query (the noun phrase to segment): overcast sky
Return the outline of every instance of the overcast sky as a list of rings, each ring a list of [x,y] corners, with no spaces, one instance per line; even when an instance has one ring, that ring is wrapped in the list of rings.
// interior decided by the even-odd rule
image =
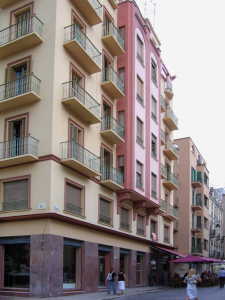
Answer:
[[[225,0],[216,0],[212,1],[206,0],[147,0],[147,16],[153,25],[153,15],[154,7],[153,3],[156,3],[154,28],[161,43],[161,55],[163,60],[171,75],[175,75],[178,77],[173,81],[174,95],[174,112],[179,120],[179,130],[174,132],[174,138],[191,137],[200,152],[207,163],[207,167],[210,173],[210,187],[213,183],[216,187],[225,187],[225,129],[224,125],[225,121],[225,78],[223,78],[223,72],[225,69]],[[145,0],[136,0],[144,16],[144,6]]]

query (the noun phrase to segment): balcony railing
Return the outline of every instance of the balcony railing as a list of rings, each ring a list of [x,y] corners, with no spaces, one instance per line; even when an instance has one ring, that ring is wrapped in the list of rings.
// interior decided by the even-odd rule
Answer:
[[[77,24],[76,23],[69,26],[65,27],[65,35],[64,42],[68,42],[74,40],[76,40],[80,45],[92,59],[98,66],[99,67],[101,68],[101,54],[88,38]]]
[[[123,175],[120,171],[115,169],[115,168],[110,165],[109,165],[101,168],[101,180],[110,180],[122,186],[123,184]]]
[[[122,79],[120,77],[111,66],[110,68],[104,69],[102,71],[102,82],[112,81],[120,91],[124,94],[124,83]]]
[[[122,222],[120,224],[120,228],[128,231],[130,230],[130,225],[126,223]]]
[[[179,156],[179,151],[177,147],[175,147],[174,143],[170,140],[166,142],[165,149],[170,149],[178,158]]]
[[[111,218],[103,215],[100,215],[99,220],[100,221],[109,225],[111,225]]]
[[[144,101],[141,96],[137,93],[137,98],[139,101],[139,103],[140,101],[143,105]]]
[[[161,174],[165,177],[167,177],[167,172],[166,168],[162,163],[161,166]]]
[[[101,130],[103,131],[107,130],[111,130],[113,131],[119,136],[123,139],[124,137],[124,127],[116,120],[111,116],[107,116],[102,118]]]
[[[192,173],[191,180],[193,182],[200,181],[198,182],[202,183],[202,179],[200,174],[197,173],[197,180],[196,177],[192,176],[194,175]]]
[[[155,198],[157,198],[157,192],[156,192],[153,190],[151,190],[151,196]]]
[[[164,143],[165,145],[166,143],[166,137],[165,133],[161,128],[161,139]]]
[[[167,174],[167,179],[166,177],[165,181],[170,181],[175,185],[178,187],[179,187],[179,184],[178,173],[176,177],[176,175],[169,172]]]
[[[166,201],[161,199],[161,208],[160,206],[161,210],[163,210],[165,213],[166,211]]]
[[[88,0],[88,1],[94,9],[100,18],[102,18],[102,7],[101,3],[97,0]]]
[[[42,34],[42,28],[43,24],[35,15],[33,16],[28,18],[11,26],[0,31],[0,47],[13,41],[30,34],[34,32],[38,34],[41,38]]]
[[[28,206],[28,199],[23,199],[25,200],[20,200],[10,201],[2,202],[2,210],[5,211],[18,210],[22,209],[26,209],[30,208]]]
[[[67,99],[73,97],[74,97],[81,103],[93,114],[98,118],[100,118],[100,113],[101,115],[100,108],[100,104],[75,81],[68,81],[70,82],[63,83],[63,99]]]
[[[178,119],[174,113],[171,108],[167,108],[166,110],[165,117],[170,117],[176,125],[178,128]]]
[[[100,158],[95,155],[88,150],[83,147],[73,140],[71,141],[63,142],[61,143],[62,147],[62,159],[72,158],[78,161],[89,168],[90,168],[99,173],[100,173]]]
[[[40,84],[41,80],[39,80],[32,72],[32,74],[21,77],[14,80],[1,85],[0,86],[0,102],[13,97],[16,97],[29,92],[34,92],[35,94],[40,95]]]
[[[200,246],[195,246],[197,247],[192,247],[191,252],[192,253],[202,253],[202,247]]]
[[[168,206],[169,214],[175,217],[176,218],[178,218],[178,209],[173,206],[169,204]]]
[[[167,81],[165,83],[165,91],[167,91],[171,93],[173,93],[173,88],[172,83],[171,83]]]
[[[74,214],[82,216],[82,208],[78,206],[72,205],[74,204],[66,203],[66,211]]]
[[[142,146],[143,146],[143,142],[142,138],[141,138],[138,136],[136,136],[136,140],[138,143],[139,144]]]
[[[34,138],[31,136],[25,136],[23,137],[14,139],[3,142],[0,143],[0,160],[5,159],[28,154],[33,155],[37,157],[38,156],[37,151],[38,153],[38,140]]]
[[[169,238],[170,237],[164,237],[164,243],[170,243]]]
[[[197,223],[192,223],[192,229],[194,230],[195,229],[202,230],[202,224],[199,223],[195,224]]]
[[[144,235],[145,235],[145,230],[140,228],[137,228],[137,234]]]
[[[161,105],[164,110],[165,112],[166,110],[166,103],[165,99],[161,96]]]
[[[151,155],[156,159],[157,159],[157,155],[152,148],[151,153]]]
[[[143,185],[143,183],[141,181],[137,180],[136,181],[136,186],[142,189]]]
[[[123,37],[118,30],[115,25],[111,22],[109,23],[103,24],[103,37],[105,37],[111,35],[112,35],[123,50],[125,49],[124,39]]]

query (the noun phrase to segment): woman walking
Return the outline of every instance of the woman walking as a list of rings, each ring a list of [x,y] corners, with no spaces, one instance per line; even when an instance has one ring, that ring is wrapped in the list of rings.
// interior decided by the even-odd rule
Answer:
[[[119,296],[121,294],[123,294],[123,292],[125,289],[125,285],[126,277],[124,273],[123,274],[123,270],[120,270],[120,273],[118,275],[118,285],[117,290],[119,290],[119,294],[118,292]]]
[[[187,283],[187,300],[193,299],[198,300],[198,298],[197,287],[196,287],[198,282],[202,282],[201,281],[200,275],[196,275],[194,269],[190,269],[187,277],[185,277],[184,283]]]

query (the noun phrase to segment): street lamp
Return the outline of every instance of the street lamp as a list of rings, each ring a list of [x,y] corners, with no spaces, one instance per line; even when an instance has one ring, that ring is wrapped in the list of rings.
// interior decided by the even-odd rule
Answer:
[[[214,227],[219,228],[221,227],[220,223],[222,223],[220,221],[216,221],[210,225],[209,234],[209,259],[211,256],[210,252],[211,240],[211,227],[216,223],[218,224]]]

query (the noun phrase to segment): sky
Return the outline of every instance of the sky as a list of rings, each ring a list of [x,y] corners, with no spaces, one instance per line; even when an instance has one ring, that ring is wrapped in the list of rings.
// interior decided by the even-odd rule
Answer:
[[[152,24],[154,20],[154,29],[161,43],[161,56],[165,64],[171,75],[176,75],[177,77],[173,82],[174,97],[173,110],[179,121],[179,130],[174,132],[174,139],[186,137],[191,137],[207,164],[210,174],[209,178],[210,184],[217,188],[225,186],[225,92],[225,78],[223,78],[223,73],[225,69],[225,0],[220,0],[146,0],[147,4],[146,15],[150,20]],[[144,17],[145,15],[145,0],[136,0],[136,1]],[[156,4],[155,15],[155,21],[154,18],[154,3]]]

